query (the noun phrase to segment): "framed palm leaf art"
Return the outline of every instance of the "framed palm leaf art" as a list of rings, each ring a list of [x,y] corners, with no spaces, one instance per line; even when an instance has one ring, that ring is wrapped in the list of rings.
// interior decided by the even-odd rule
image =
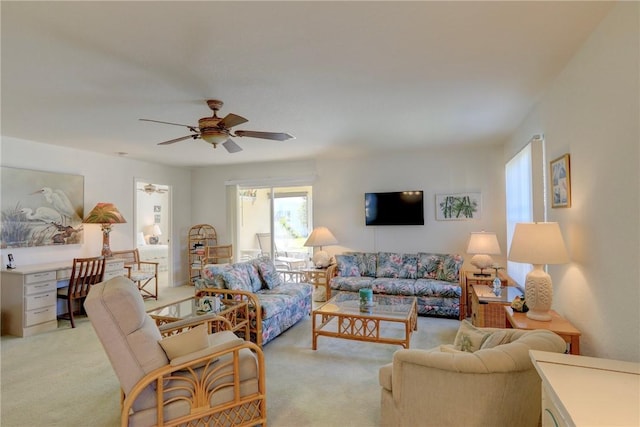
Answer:
[[[436,220],[444,221],[463,220],[479,219],[481,214],[481,193],[456,193],[452,194],[436,194]]]

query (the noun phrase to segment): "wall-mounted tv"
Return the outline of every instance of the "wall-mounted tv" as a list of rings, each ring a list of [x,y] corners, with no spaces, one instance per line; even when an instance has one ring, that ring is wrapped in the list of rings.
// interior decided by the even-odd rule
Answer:
[[[424,216],[423,191],[403,191],[399,192],[365,193],[365,217],[367,226],[386,225],[424,225]]]

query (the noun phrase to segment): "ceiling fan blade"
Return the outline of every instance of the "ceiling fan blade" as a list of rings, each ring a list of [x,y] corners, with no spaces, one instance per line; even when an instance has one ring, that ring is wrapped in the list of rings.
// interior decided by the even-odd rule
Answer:
[[[245,118],[240,116],[232,113],[228,113],[219,123],[219,125],[227,129],[238,125],[244,123],[249,121]]]
[[[193,134],[195,135],[190,135],[177,138],[163,142],[156,144],[159,145],[167,145],[182,141],[190,138],[197,139],[201,136],[197,134]]]
[[[227,139],[227,141],[222,144],[225,149],[230,153],[234,153],[242,151],[243,149],[231,139]]]
[[[284,141],[290,139],[295,139],[295,137],[287,133],[277,132],[247,131],[239,130],[235,132],[235,136],[242,137],[249,137],[267,139],[273,140]]]
[[[193,132],[197,132],[197,127],[196,127],[189,125],[180,124],[176,123],[161,121],[149,119],[138,119],[141,121],[145,121],[157,123],[173,125],[186,127],[190,129],[189,130]]]

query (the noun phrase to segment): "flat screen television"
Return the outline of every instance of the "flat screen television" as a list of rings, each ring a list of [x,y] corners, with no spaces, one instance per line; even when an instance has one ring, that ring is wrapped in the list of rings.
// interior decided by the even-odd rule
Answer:
[[[424,225],[424,216],[423,191],[403,191],[399,192],[365,193],[365,218],[367,226],[388,225]]]

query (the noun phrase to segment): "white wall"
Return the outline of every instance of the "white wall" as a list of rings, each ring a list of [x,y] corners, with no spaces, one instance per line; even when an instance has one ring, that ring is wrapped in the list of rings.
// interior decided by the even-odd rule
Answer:
[[[639,131],[640,57],[639,7],[637,2],[622,2],[616,6],[566,67],[506,146],[505,154],[508,158],[526,143],[534,133],[545,134],[547,162],[569,152],[571,159],[572,207],[567,209],[549,209],[548,221],[559,221],[572,261],[569,265],[550,266],[549,271],[554,282],[554,309],[567,318],[582,332],[581,346],[583,354],[639,362],[640,358],[640,236]]]
[[[193,173],[194,220],[209,223],[215,227],[223,243],[229,240],[226,221],[225,181],[264,178],[316,176],[313,186],[313,211],[314,225],[326,225],[339,240],[339,245],[323,248],[332,255],[346,250],[414,252],[418,251],[457,252],[464,255],[470,231],[497,231],[504,254],[495,259],[504,265],[506,237],[504,229],[504,184],[502,156],[502,146],[441,148],[394,153],[380,153],[358,158],[323,158],[311,161],[250,164],[196,169]],[[425,226],[365,227],[364,222],[364,193],[374,191],[391,191],[423,190],[425,194]],[[482,192],[482,217],[475,221],[435,221],[435,194],[449,192]]]
[[[112,250],[126,249],[135,247],[134,214],[134,199],[133,195],[136,176],[172,185],[173,190],[173,243],[173,253],[171,258],[173,262],[174,282],[179,285],[186,282],[187,274],[183,266],[186,266],[186,237],[191,221],[191,177],[188,169],[163,166],[124,158],[77,150],[3,136],[0,145],[0,166],[84,175],[84,209],[86,214],[99,202],[110,202],[115,204],[128,222],[124,224],[114,225],[109,238]],[[94,256],[99,255],[101,250],[102,234],[99,226],[84,224],[84,241],[83,245],[51,246],[28,248],[14,248],[2,250],[2,262],[6,264],[6,252],[12,252],[18,265],[23,265],[70,260],[76,257]]]

